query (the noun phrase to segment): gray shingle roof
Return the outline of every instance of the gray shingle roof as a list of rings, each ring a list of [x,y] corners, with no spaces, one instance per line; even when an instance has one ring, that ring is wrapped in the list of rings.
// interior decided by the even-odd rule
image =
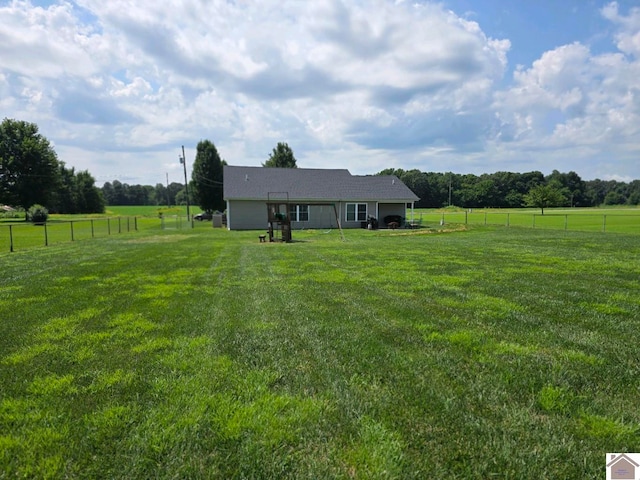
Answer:
[[[276,168],[232,166],[224,166],[224,200],[267,200],[271,193],[271,198],[281,199],[286,191],[290,201],[308,201],[312,202],[346,200],[411,202],[419,199],[408,187],[395,176],[355,176],[345,169],[328,169]]]

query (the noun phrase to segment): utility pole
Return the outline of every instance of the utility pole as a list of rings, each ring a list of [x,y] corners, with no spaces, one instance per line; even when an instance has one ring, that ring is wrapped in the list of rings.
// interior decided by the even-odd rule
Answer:
[[[187,215],[188,219],[186,220],[190,221],[190,213],[189,198],[188,183],[187,179],[186,162],[186,158],[185,154],[184,145],[182,145],[182,157],[180,157],[180,163],[183,164],[184,169],[185,185],[186,196],[187,208]]]

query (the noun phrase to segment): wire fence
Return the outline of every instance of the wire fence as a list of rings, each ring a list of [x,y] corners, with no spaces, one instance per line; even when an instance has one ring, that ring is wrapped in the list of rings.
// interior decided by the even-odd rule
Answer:
[[[542,229],[613,233],[640,233],[640,214],[620,214],[560,213],[504,212],[476,212],[472,210],[457,212],[439,212],[417,213],[414,217],[414,222],[419,223],[424,226],[439,224],[494,225],[499,225],[509,227],[524,227]]]
[[[50,220],[42,224],[35,224],[23,221],[0,224],[0,252],[13,251],[52,245],[61,243],[140,231],[145,230],[180,230],[211,226],[212,221],[197,221],[185,215],[163,215],[161,216],[125,216],[90,219],[66,220]]]
[[[40,225],[24,222],[0,224],[0,252],[13,251],[62,243],[152,229],[169,230],[193,229],[197,226],[211,226],[211,221],[197,222],[187,216],[173,215],[171,216],[153,217],[130,216],[74,220],[53,220]],[[551,213],[543,214],[527,212],[475,212],[471,210],[455,212],[415,212],[412,223],[417,226],[426,227],[450,224],[483,225],[488,226],[523,227],[541,229],[612,233],[631,233],[640,234],[640,214],[592,214],[588,213],[572,214]]]
[[[115,218],[108,218],[77,220],[58,220],[50,221],[40,224],[33,224],[29,222],[19,222],[0,225],[0,251],[13,251],[42,246],[48,246],[60,243],[119,234],[136,231],[141,227],[140,217],[117,217]],[[157,226],[157,219],[153,222]]]

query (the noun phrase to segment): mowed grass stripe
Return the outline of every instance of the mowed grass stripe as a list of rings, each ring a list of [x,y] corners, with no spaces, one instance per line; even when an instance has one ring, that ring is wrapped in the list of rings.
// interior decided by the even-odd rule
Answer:
[[[490,476],[528,478],[600,478],[606,452],[639,450],[638,348],[628,340],[639,331],[640,303],[637,298],[640,236],[478,228],[449,234],[351,231],[343,243],[338,233],[296,232],[294,244],[259,244],[254,234],[205,229],[104,238],[0,257],[4,274],[0,280],[0,471],[7,476],[99,478],[486,478]]]

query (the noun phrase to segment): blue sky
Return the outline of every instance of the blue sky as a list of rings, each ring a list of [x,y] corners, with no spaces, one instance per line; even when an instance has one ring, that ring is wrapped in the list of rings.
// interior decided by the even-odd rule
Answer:
[[[181,180],[182,168],[177,158],[185,145],[188,167],[193,161],[198,140],[211,139],[230,165],[261,165],[278,142],[288,142],[302,168],[347,168],[354,174],[372,174],[389,167],[427,171],[464,173],[576,171],[584,180],[597,178],[630,181],[640,177],[640,8],[632,1],[561,0],[444,0],[440,1],[342,0],[182,1],[177,4],[110,0],[44,1],[0,0],[0,116],[35,122],[68,166],[91,171],[99,184],[116,179],[128,183],[154,184]]]
[[[554,49],[559,46],[579,41],[592,46],[601,39],[607,26],[599,11],[599,7],[604,3],[585,0],[538,0],[514,0],[510,1],[498,0],[446,0],[443,5],[465,18],[478,22],[485,34],[494,38],[505,38],[510,40],[509,63],[512,70],[517,64],[529,65],[539,58],[542,52]]]

